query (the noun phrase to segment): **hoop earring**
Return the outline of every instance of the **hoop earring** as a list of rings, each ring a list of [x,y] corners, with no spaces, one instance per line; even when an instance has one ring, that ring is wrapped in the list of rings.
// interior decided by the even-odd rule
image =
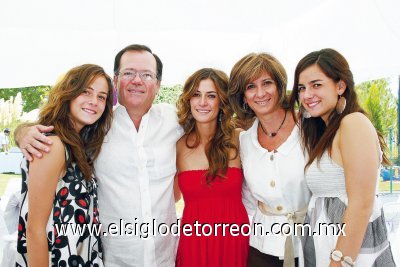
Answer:
[[[243,109],[246,113],[248,109],[248,104],[245,102],[243,102]]]
[[[300,99],[300,95],[298,98],[298,99],[300,115],[301,115],[302,119],[307,119],[311,117],[311,115],[304,107],[301,103]]]
[[[347,102],[345,97],[341,95],[339,95],[339,99],[336,106],[336,111],[338,115],[342,114],[346,107]]]
[[[311,114],[301,105],[300,106],[300,113],[303,119],[307,119],[311,118]]]

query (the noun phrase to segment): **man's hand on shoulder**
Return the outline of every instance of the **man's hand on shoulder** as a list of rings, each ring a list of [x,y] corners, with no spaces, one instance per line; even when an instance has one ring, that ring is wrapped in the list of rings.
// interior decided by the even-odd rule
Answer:
[[[36,125],[30,126],[26,124],[21,124],[23,125],[18,126],[14,133],[16,143],[17,143],[27,160],[32,161],[34,156],[41,158],[43,152],[49,152],[50,150],[49,145],[53,144],[52,143],[51,139],[42,134],[46,132],[50,132],[55,128],[52,126]]]

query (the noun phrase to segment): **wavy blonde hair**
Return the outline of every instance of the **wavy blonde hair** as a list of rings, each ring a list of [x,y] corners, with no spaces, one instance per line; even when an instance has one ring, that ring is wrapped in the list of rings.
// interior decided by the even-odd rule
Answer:
[[[228,76],[222,71],[210,68],[203,68],[192,74],[186,81],[183,87],[183,91],[177,102],[179,124],[183,127],[186,137],[191,134],[195,134],[195,141],[193,145],[188,145],[188,138],[186,138],[186,146],[189,148],[196,148],[200,143],[200,137],[196,127],[196,122],[191,113],[190,100],[196,92],[201,81],[209,79],[213,82],[217,90],[217,94],[220,101],[220,106],[218,123],[215,135],[206,146],[205,152],[209,163],[209,168],[206,174],[206,180],[208,185],[218,176],[224,178],[226,174],[230,158],[230,152],[233,148],[235,152],[234,160],[238,155],[238,148],[233,141],[235,125],[233,119],[233,111],[230,106],[227,95],[228,87]]]
[[[70,156],[67,163],[75,162],[84,176],[86,180],[90,180],[94,172],[93,163],[99,154],[103,143],[104,138],[111,126],[113,101],[113,87],[111,79],[105,72],[102,67],[91,64],[86,64],[76,67],[70,70],[54,85],[49,94],[48,101],[43,107],[40,112],[37,124],[50,125],[54,125],[54,132],[70,150]],[[103,77],[107,80],[108,89],[105,110],[99,119],[94,124],[84,126],[78,134],[75,130],[73,123],[70,118],[70,102],[76,98],[98,77]]]

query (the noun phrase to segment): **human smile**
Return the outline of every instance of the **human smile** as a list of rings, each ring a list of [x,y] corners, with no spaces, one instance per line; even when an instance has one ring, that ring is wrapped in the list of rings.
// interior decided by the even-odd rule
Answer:
[[[267,105],[267,104],[271,99],[272,98],[260,101],[254,101],[254,103],[257,103],[255,104],[263,106]]]
[[[196,109],[196,110],[198,113],[207,114],[208,113],[212,111],[210,110],[200,109]]]
[[[321,101],[314,101],[306,103],[306,106],[310,108],[311,109],[318,105],[320,102]]]
[[[92,115],[98,114],[97,113],[97,111],[93,110],[94,109],[82,108],[83,111]]]
[[[131,88],[133,89],[128,89],[128,92],[134,94],[144,94],[145,92],[145,91],[139,88]]]

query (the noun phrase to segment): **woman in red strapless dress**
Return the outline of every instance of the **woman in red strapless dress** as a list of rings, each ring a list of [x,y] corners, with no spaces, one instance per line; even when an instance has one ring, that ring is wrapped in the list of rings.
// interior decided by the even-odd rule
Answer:
[[[242,185],[243,175],[239,155],[239,144],[238,139],[239,131],[234,129],[232,121],[232,111],[229,106],[227,99],[228,78],[226,74],[218,70],[207,68],[195,72],[186,82],[177,104],[179,121],[186,133],[177,143],[177,185],[175,189],[175,196],[179,196],[182,191],[185,204],[181,221],[181,229],[176,261],[176,266],[210,266],[246,266],[249,247],[249,237],[250,231],[248,215],[242,202]]]

